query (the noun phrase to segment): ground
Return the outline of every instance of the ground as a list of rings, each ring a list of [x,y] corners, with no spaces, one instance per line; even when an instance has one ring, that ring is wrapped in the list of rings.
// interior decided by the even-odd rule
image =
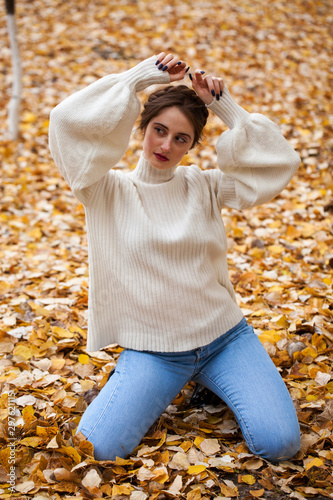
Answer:
[[[16,16],[23,71],[23,88],[19,138],[13,142],[8,136],[6,116],[12,92],[12,68],[4,5],[0,6],[1,107],[0,286],[0,414],[0,498],[63,499],[121,498],[134,500],[182,498],[187,500],[241,498],[279,499],[333,498],[333,408],[332,351],[333,329],[333,245],[332,226],[333,198],[332,153],[333,149],[332,78],[332,10],[330,1],[235,0],[231,2],[190,0],[122,1],[99,0],[89,3],[82,0],[17,2]],[[115,344],[95,353],[86,353],[87,309],[89,280],[84,209],[74,198],[51,158],[48,147],[48,123],[50,110],[65,97],[108,73],[124,71],[160,50],[176,52],[192,67],[223,77],[235,100],[250,112],[263,113],[276,123],[303,161],[290,185],[270,204],[242,212],[227,209],[222,213],[228,237],[230,277],[242,310],[283,376],[296,406],[302,432],[301,451],[291,460],[274,465],[249,453],[232,414],[218,402],[200,407],[189,407],[193,386],[186,387],[128,459],[114,462],[95,462],[91,444],[73,433],[91,395],[105,384],[109,373],[116,364],[121,348]],[[191,150],[185,160],[204,169],[216,167],[215,142],[225,126],[211,114],[201,148]],[[129,151],[118,166],[126,171],[135,166],[141,148],[141,135],[136,131],[130,140]]]

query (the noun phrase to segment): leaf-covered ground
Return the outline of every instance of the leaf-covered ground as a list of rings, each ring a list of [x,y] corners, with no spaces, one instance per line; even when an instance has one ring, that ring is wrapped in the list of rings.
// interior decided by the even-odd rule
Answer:
[[[0,261],[1,265],[0,288],[0,415],[0,498],[68,499],[112,498],[137,500],[182,498],[187,500],[241,498],[282,499],[333,498],[333,382],[332,378],[333,310],[333,243],[332,226],[333,198],[332,153],[333,149],[332,76],[332,6],[330,0],[253,0],[213,1],[139,0],[55,1],[18,1],[17,19],[24,78],[21,132],[18,142],[6,141],[6,110],[11,94],[11,63],[4,11],[0,12],[1,107]],[[83,207],[77,203],[50,158],[47,141],[49,111],[63,98],[105,74],[125,70],[147,57],[162,50],[178,52],[190,65],[223,76],[236,100],[250,112],[262,112],[275,121],[302,158],[301,168],[286,190],[270,204],[241,213],[230,210],[223,213],[230,244],[229,258],[230,272],[242,309],[284,377],[295,403],[302,431],[302,449],[294,459],[275,465],[249,454],[232,414],[223,405],[188,408],[193,387],[187,386],[147,435],[140,446],[126,461],[94,462],[90,443],[72,436],[92,390],[103,386],[121,350],[115,345],[89,355],[85,352],[88,278],[87,247]],[[188,160],[208,169],[215,165],[214,143],[224,126],[212,115],[202,147],[188,154]],[[122,168],[133,168],[138,157],[141,137],[134,133],[127,156],[121,162]],[[15,459],[15,490],[12,465]]]

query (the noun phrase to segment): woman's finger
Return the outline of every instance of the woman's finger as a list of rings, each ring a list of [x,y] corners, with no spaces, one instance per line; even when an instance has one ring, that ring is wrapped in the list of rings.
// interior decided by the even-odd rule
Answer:
[[[167,71],[169,75],[170,79],[170,82],[182,80],[185,77],[186,73],[187,64],[183,61],[176,60],[171,63],[167,64],[168,68]]]
[[[157,58],[155,65],[156,63],[156,65],[160,64],[163,59],[164,59],[166,55],[165,52],[162,52],[156,56]]]
[[[170,74],[174,74],[178,73],[182,71],[186,68],[186,63],[183,61],[178,60],[178,58],[174,58],[176,59],[167,64],[168,69],[167,69]]]
[[[176,64],[179,59],[175,56],[173,54],[169,54],[163,58],[160,62],[157,68],[163,71],[165,71],[170,68],[169,67],[171,64],[171,68],[174,64]]]
[[[209,75],[207,75],[204,80],[206,83],[207,88],[210,93],[214,98],[216,94],[214,85],[213,80],[213,78]]]
[[[203,70],[197,69],[194,74],[195,78],[197,82],[200,86],[204,87],[206,86],[205,82],[204,75],[205,72]]]
[[[220,94],[220,96],[222,96],[224,87],[225,86],[224,82],[222,78],[219,78]]]
[[[214,77],[212,79],[214,93],[215,93],[214,97],[218,100],[220,99],[220,84],[218,78]],[[212,94],[213,96],[213,91]]]

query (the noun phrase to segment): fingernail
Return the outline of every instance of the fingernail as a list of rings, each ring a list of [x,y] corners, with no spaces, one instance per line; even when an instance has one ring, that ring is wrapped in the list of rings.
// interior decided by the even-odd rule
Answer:
[[[163,71],[165,71],[169,68],[167,67],[169,66],[165,65],[162,70]]]
[[[216,98],[219,102],[220,97],[220,96],[221,95],[217,94]]]
[[[191,66],[187,67],[186,71],[184,72],[187,73],[189,71],[190,67]]]
[[[193,80],[192,77],[191,73],[189,73],[189,77],[191,81]]]
[[[158,69],[162,69],[163,68],[163,64],[161,64],[163,63],[159,64]]]
[[[220,97],[222,97],[223,93],[224,92],[220,91]]]
[[[160,62],[158,59],[155,64],[156,65],[158,65]]]
[[[176,65],[181,65],[181,61],[180,61],[176,63],[178,64]]]
[[[211,90],[211,93],[214,98],[215,96],[215,91],[213,90]]]
[[[206,72],[204,71],[200,71],[201,74],[204,74]]]

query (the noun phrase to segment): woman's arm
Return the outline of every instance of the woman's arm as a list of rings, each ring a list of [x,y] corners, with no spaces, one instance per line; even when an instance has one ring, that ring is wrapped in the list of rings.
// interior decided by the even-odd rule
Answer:
[[[78,200],[84,204],[88,203],[95,185],[122,157],[126,151],[133,126],[140,111],[140,102],[135,93],[153,84],[162,84],[169,83],[171,79],[168,71],[161,71],[156,64],[157,56],[153,56],[127,71],[117,75],[108,75],[69,97],[52,110],[50,117],[49,138],[49,143],[52,156],[56,164]],[[182,71],[186,63],[181,63],[177,71]]]
[[[217,184],[213,186],[221,206],[228,206],[232,208],[243,209],[262,204],[269,201],[279,194],[288,184],[298,168],[300,163],[300,158],[283,136],[277,125],[263,115],[255,113],[250,114],[234,102],[228,90],[221,79],[202,76],[198,70],[192,78],[193,88],[215,114],[230,128],[220,136],[217,145],[218,166],[224,175],[220,176],[211,176]]]

